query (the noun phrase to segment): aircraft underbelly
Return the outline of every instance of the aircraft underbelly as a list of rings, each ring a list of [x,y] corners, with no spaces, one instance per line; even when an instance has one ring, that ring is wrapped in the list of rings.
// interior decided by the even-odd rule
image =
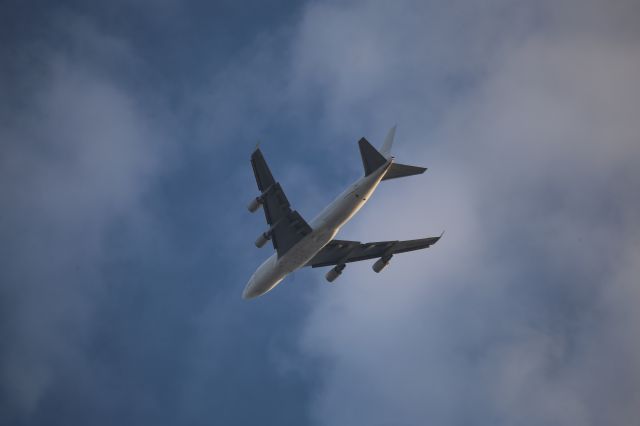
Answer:
[[[337,230],[317,230],[302,240],[282,257],[279,261],[283,270],[289,273],[303,266],[329,242],[337,232]]]
[[[244,298],[252,298],[263,294],[271,290],[285,278],[290,273],[303,266],[330,241],[331,241],[337,232],[337,229],[324,228],[315,230],[315,231],[307,236],[283,255],[280,259],[274,254],[258,268],[251,278],[245,289]]]

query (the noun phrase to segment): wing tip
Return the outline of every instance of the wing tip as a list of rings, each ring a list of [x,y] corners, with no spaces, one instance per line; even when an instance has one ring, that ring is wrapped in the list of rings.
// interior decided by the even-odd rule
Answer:
[[[434,239],[432,244],[438,243],[437,242],[444,236],[445,232],[444,229],[441,234],[437,237],[434,238],[436,239]]]

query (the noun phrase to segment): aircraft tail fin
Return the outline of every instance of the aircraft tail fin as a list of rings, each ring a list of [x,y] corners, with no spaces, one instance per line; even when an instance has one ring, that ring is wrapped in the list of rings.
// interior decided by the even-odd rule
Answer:
[[[388,159],[392,159],[390,152],[394,139],[397,126],[393,126],[388,132],[380,151],[373,147],[365,138],[361,138],[358,142],[365,172],[365,176],[367,176],[386,163]],[[425,172],[428,168],[396,163],[392,163],[382,179],[386,180],[415,175],[421,174]]]
[[[381,154],[386,157],[388,158],[390,156],[391,148],[393,144],[394,139],[397,125],[394,125],[388,132],[386,137],[380,150]]]
[[[361,138],[358,142],[363,164],[365,172],[365,177],[372,173],[376,170],[381,166],[387,162],[386,158],[371,145],[365,138]]]

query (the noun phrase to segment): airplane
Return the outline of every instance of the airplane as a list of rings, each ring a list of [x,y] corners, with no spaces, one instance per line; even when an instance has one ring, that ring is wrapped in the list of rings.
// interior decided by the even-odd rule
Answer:
[[[325,208],[308,224],[298,212],[292,209],[279,182],[274,179],[261,151],[257,146],[250,158],[260,195],[253,199],[247,207],[252,214],[262,206],[269,229],[258,236],[255,245],[262,248],[270,239],[276,252],[259,266],[246,285],[242,294],[242,299],[251,299],[264,294],[271,290],[289,274],[302,267],[309,266],[314,267],[335,266],[324,276],[329,283],[341,275],[347,263],[370,259],[379,258],[371,267],[377,274],[388,265],[393,255],[426,248],[436,243],[443,236],[401,241],[386,241],[366,243],[334,239],[340,228],[352,218],[370,198],[381,181],[425,173],[426,168],[396,163],[390,152],[396,129],[395,125],[389,131],[379,152],[363,137],[358,142],[365,174],[350,186]]]

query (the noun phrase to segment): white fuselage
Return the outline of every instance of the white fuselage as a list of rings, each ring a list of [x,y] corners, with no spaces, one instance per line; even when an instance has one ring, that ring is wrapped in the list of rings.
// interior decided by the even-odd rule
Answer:
[[[368,200],[388,170],[394,160],[390,159],[374,172],[361,178],[350,186],[325,208],[320,213],[310,224],[312,232],[307,235],[281,257],[274,254],[258,267],[246,285],[242,297],[248,299],[259,296],[271,290],[284,279],[287,275],[303,266],[334,238],[342,226],[352,218],[355,214]]]

